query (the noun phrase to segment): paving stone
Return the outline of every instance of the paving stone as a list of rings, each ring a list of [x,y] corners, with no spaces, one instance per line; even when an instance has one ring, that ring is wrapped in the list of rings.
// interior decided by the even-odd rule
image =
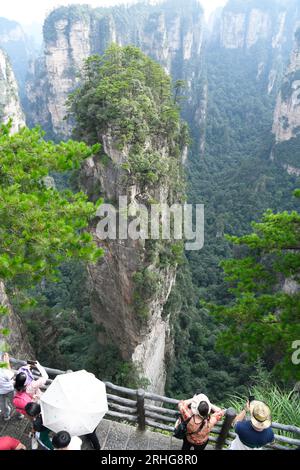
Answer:
[[[149,433],[147,431],[143,432],[136,430],[131,434],[131,435],[128,442],[127,447],[128,450],[148,450],[149,437]]]
[[[113,425],[112,421],[106,420],[102,420],[99,425],[96,432],[98,438],[101,446],[101,448],[105,445],[106,439],[108,435],[109,430],[111,425]]]
[[[170,449],[170,438],[163,435],[164,434],[155,433],[151,432],[149,438],[148,450],[166,450]]]
[[[29,433],[31,429],[30,421],[24,418],[22,421],[18,420],[16,416],[13,416],[10,421],[6,422],[1,421],[1,426],[0,435],[3,436],[7,435],[15,438],[20,440],[29,449],[31,445],[31,441],[29,437]]]
[[[104,449],[107,450],[125,450],[127,446],[128,441],[132,432],[134,428],[131,426],[120,423],[113,423],[109,430],[106,442]]]
[[[171,441],[170,448],[172,450],[181,450],[182,446],[182,442],[184,441],[174,438],[175,437],[171,437]]]
[[[143,432],[139,431],[136,427],[109,420],[102,420],[97,430],[97,434],[102,448],[108,450],[156,450],[181,449],[181,442],[171,437],[168,437],[158,432],[147,431]],[[31,447],[31,443],[28,435],[31,429],[30,421],[25,418],[20,421],[15,414],[10,421],[6,422],[0,419],[0,436],[8,435],[19,439],[29,450]],[[82,450],[92,450],[88,441],[83,437],[83,441]]]

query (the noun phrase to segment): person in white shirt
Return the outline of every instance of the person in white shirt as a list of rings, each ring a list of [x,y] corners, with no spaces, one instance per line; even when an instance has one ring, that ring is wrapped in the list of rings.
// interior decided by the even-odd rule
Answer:
[[[60,431],[55,435],[53,436],[52,443],[54,450],[81,450],[82,440],[78,437],[77,436],[71,437],[69,433],[66,431]]]
[[[12,408],[11,404],[14,394],[14,384],[13,380],[14,376],[14,372],[11,369],[8,353],[0,353],[0,362],[4,363],[6,367],[0,367],[0,412],[5,422],[6,421],[10,420]]]

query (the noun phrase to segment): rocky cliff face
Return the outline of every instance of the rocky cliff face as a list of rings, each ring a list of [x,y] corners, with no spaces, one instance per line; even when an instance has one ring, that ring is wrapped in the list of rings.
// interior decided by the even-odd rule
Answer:
[[[221,40],[222,46],[229,49],[244,48],[249,48],[256,44],[259,40],[271,38],[272,30],[272,21],[270,13],[265,12],[255,8],[256,9],[251,10],[250,14],[245,13],[233,12],[224,10],[221,27]],[[278,44],[278,38],[282,32],[284,19],[280,21],[279,27],[274,37],[274,45]]]
[[[164,269],[158,269],[154,266],[147,263],[147,248],[138,241],[112,242],[100,245],[105,248],[105,256],[102,262],[89,268],[92,294],[92,312],[95,323],[102,326],[102,331],[99,335],[99,342],[104,345],[108,339],[113,341],[119,348],[124,361],[133,361],[140,375],[148,380],[148,389],[163,394],[166,378],[166,357],[171,343],[169,318],[163,318],[163,308],[168,299],[171,290],[175,281],[176,273],[176,268]],[[156,287],[150,299],[144,299],[144,306],[147,310],[147,320],[140,317],[134,302],[136,287],[134,277],[138,271],[144,273],[143,268],[155,279]]]
[[[243,50],[251,62],[261,56],[258,62],[256,80],[262,82],[266,81],[266,90],[268,94],[277,97],[274,107],[274,115],[272,131],[275,137],[275,145],[272,151],[271,159],[276,159],[286,170],[291,175],[300,176],[300,170],[297,155],[297,149],[300,126],[300,31],[300,12],[299,3],[293,0],[284,1],[278,0],[274,1],[264,0],[260,1],[252,0],[246,1],[230,0],[224,9],[218,24],[220,29],[219,37],[214,31],[214,42],[219,41],[220,46],[229,50]]]
[[[145,377],[149,382],[148,388],[163,394],[166,377],[166,366],[165,359],[171,346],[169,318],[163,311],[176,278],[176,262],[172,256],[172,248],[174,241],[150,240],[128,238],[105,241],[97,237],[97,230],[92,229],[96,239],[105,252],[103,259],[98,264],[89,266],[92,312],[95,323],[102,326],[98,341],[104,345],[108,341],[113,341],[119,348],[124,360],[130,360],[136,365],[141,377]],[[137,169],[127,172],[126,165],[130,164],[130,157],[133,143],[121,145],[117,137],[119,129],[109,125],[106,131],[98,134],[98,138],[103,147],[105,158],[96,156],[85,163],[81,176],[81,184],[92,199],[103,195],[106,200],[114,201],[120,218],[125,211],[129,214],[128,223],[132,222],[139,204],[143,204],[150,211],[150,200],[163,204],[172,204],[180,201],[179,191],[175,182],[180,186],[179,168],[182,157],[186,152],[186,146],[178,144],[176,136],[172,137],[172,131],[168,138],[149,130],[139,152],[159,155],[159,161],[172,160],[176,168],[174,175],[160,176],[161,169],[154,170],[159,177],[159,181],[151,183],[139,178]],[[119,208],[119,197],[127,197],[124,208]],[[174,158],[174,146],[178,145],[179,155]],[[146,120],[143,125],[147,127]]]
[[[290,61],[287,67],[283,82],[278,94],[274,115],[273,126],[272,130],[275,137],[275,144],[271,156],[281,163],[290,175],[300,176],[300,164],[298,151],[300,139],[300,26],[300,20],[296,24],[297,28],[295,34],[294,46],[290,56]]]
[[[203,36],[203,15],[201,7],[196,0],[183,1],[178,0],[174,2],[167,1],[160,5],[137,5],[130,7],[119,7],[108,9],[93,9],[86,7],[64,7],[54,11],[46,20],[44,27],[44,39],[45,43],[44,56],[33,65],[27,86],[27,95],[30,102],[29,121],[33,124],[38,123],[47,129],[52,129],[53,133],[60,136],[69,135],[73,124],[65,120],[66,112],[65,102],[69,93],[76,87],[83,60],[92,54],[98,53],[102,54],[111,43],[116,43],[120,45],[133,44],[139,47],[147,54],[159,62],[175,78],[185,78],[190,71],[190,62],[195,62],[201,51]]]
[[[276,90],[277,84],[281,81],[286,65],[287,56],[290,54],[293,42],[293,36],[299,17],[299,7],[294,0],[289,0],[285,2],[278,0],[272,2],[269,0],[263,0],[259,2],[255,0],[244,1],[238,0],[230,0],[224,9],[220,21],[220,26],[219,41],[222,47],[235,50],[242,49],[250,53],[264,49],[265,53],[264,60],[259,64],[257,78],[260,79],[264,74],[267,68],[268,78],[267,90],[269,94]]]
[[[10,333],[4,343],[3,337],[0,336],[0,352],[3,348],[3,345],[7,343],[8,347],[9,353],[16,358],[23,359],[31,359],[34,357],[32,348],[29,343],[27,333],[21,320],[18,316],[13,310],[6,294],[4,283],[0,281],[0,306],[7,308],[8,313],[4,316],[0,315],[0,329],[9,329]]]
[[[261,41],[266,41],[271,45],[273,49],[282,48],[284,43],[288,40],[292,33],[289,29],[291,24],[290,22],[295,13],[295,3],[293,0],[285,2],[278,0],[271,2],[268,0],[262,0],[261,2],[253,1],[247,1],[231,0],[225,7],[221,18],[220,33],[220,41],[222,46],[228,49],[235,49],[242,48],[249,49]]]
[[[89,267],[91,290],[92,310],[94,321],[104,329],[99,335],[100,343],[105,344],[108,338],[118,345],[124,360],[132,360],[136,365],[141,376],[147,378],[151,390],[163,393],[166,377],[165,357],[170,346],[170,331],[169,318],[164,318],[163,309],[175,281],[176,273],[176,266],[160,267],[154,262],[149,261],[149,246],[147,241],[127,239],[129,240],[109,240],[109,242],[99,242],[106,252],[102,262]],[[129,207],[133,207],[138,203],[145,203],[145,192],[137,185],[130,185],[124,184],[124,171],[121,166],[127,161],[126,151],[122,153],[106,142],[111,140],[104,135],[104,144],[106,154],[111,160],[104,164],[96,157],[87,161],[83,170],[81,182],[90,195],[95,195],[95,191],[102,191],[106,199],[117,200],[119,196],[127,196]],[[151,198],[166,204],[169,197],[169,187],[163,186],[151,191]],[[142,312],[135,301],[137,295],[143,297],[139,300],[143,303]],[[165,156],[167,149],[159,144],[157,150]],[[138,293],[136,275],[142,284],[142,292]],[[159,248],[151,246],[156,258],[159,256]],[[148,142],[149,148],[153,146],[153,142]]]
[[[278,96],[274,117],[273,132],[275,134],[276,142],[281,142],[290,140],[298,134],[300,127],[300,41],[296,40],[290,59],[290,63],[287,69],[283,84]],[[297,32],[300,38],[300,28]]]
[[[7,122],[9,118],[13,118],[13,124],[12,131],[15,132],[21,127],[25,125],[25,119],[21,107],[18,92],[18,88],[16,80],[7,56],[0,48],[0,122]]]

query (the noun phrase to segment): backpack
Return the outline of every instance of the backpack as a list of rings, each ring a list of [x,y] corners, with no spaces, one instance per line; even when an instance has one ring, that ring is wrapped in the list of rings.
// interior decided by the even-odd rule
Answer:
[[[24,392],[17,392],[14,398],[13,399],[13,403],[15,407],[17,412],[22,414],[26,416],[25,406],[33,401],[31,396],[27,394],[27,393],[23,391]]]
[[[193,416],[189,417],[185,422],[182,418],[182,416],[180,416],[177,421],[175,425],[175,427],[173,435],[176,438],[181,440],[185,438],[187,434],[187,426]]]

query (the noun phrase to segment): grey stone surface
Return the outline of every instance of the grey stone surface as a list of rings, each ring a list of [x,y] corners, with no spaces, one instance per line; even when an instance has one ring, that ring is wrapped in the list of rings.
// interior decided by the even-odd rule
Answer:
[[[126,450],[128,441],[132,432],[134,432],[134,427],[120,423],[113,422],[109,429],[108,434],[105,445],[105,450]]]
[[[171,444],[170,449],[173,450],[181,450],[182,445],[182,441],[175,438],[171,437]]]
[[[131,435],[127,445],[127,449],[130,450],[148,450],[149,440],[149,432],[140,432],[136,429]]]
[[[115,424],[111,421],[107,420],[102,420],[100,424],[97,429],[97,436],[99,440],[102,449],[103,448],[104,448],[106,444],[106,442],[110,427],[114,425]]]
[[[166,436],[158,432],[149,432],[149,441],[148,450],[168,450],[170,449],[171,439],[170,437],[166,437]]]
[[[155,432],[148,430],[144,432],[140,432],[137,427],[104,419],[97,428],[97,435],[103,450],[176,450],[180,450],[182,445],[181,441],[175,439],[170,436],[165,435],[159,432]],[[30,449],[30,443],[29,434],[31,427],[29,420],[25,418],[22,421],[18,420],[15,414],[8,423],[0,419],[0,436],[8,435],[18,439]],[[82,450],[92,450],[88,441],[82,437],[83,443]]]

